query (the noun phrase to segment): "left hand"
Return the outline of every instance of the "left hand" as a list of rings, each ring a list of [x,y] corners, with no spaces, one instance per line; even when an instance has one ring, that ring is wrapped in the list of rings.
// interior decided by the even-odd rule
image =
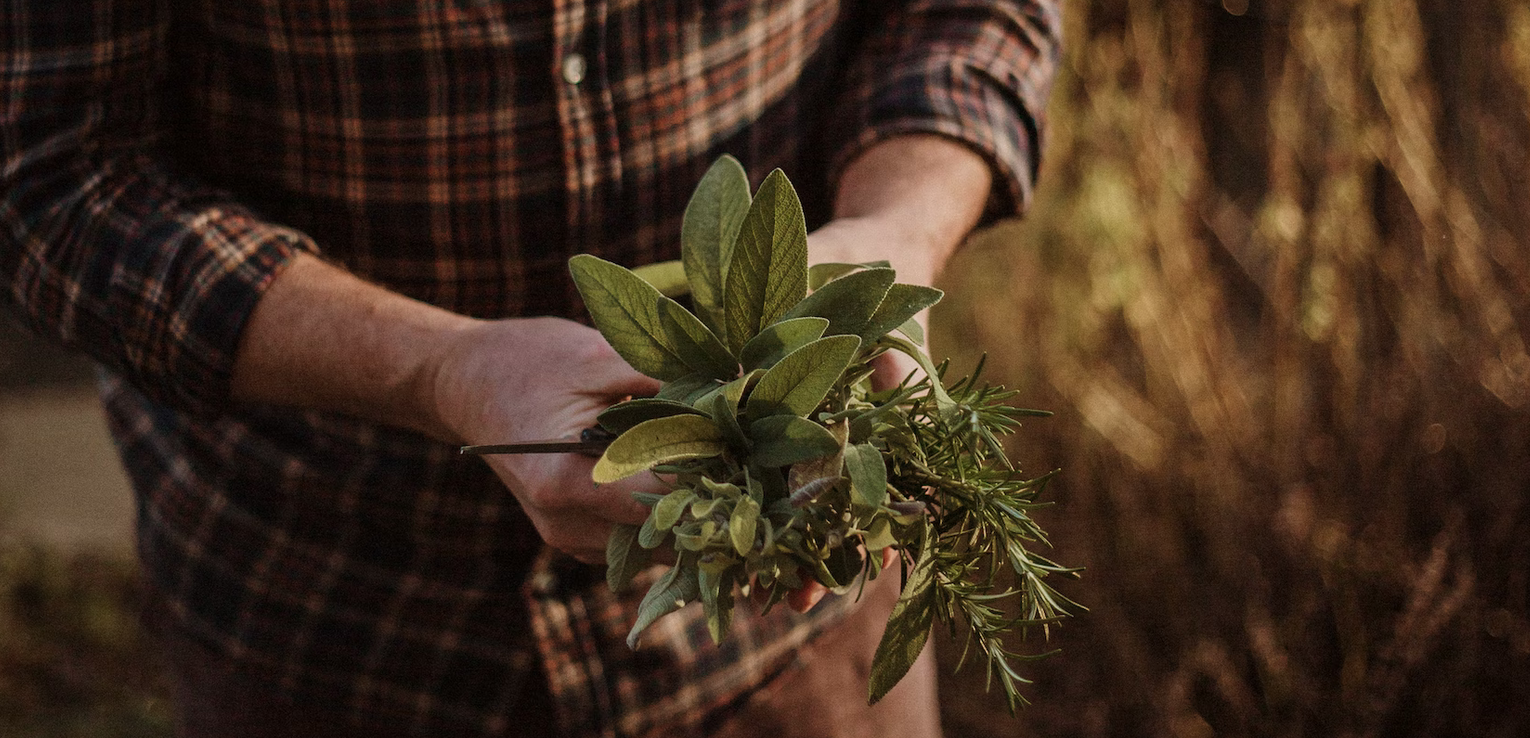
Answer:
[[[993,175],[986,160],[967,146],[934,134],[907,134],[881,140],[857,154],[840,174],[833,205],[835,219],[808,236],[809,263],[836,262],[854,264],[886,259],[896,271],[899,282],[931,286],[942,266],[979,220],[989,196]],[[890,352],[880,359],[872,382],[879,389],[895,385],[918,365],[898,352]],[[802,613],[821,600],[828,589],[811,582],[786,598],[790,606]]]

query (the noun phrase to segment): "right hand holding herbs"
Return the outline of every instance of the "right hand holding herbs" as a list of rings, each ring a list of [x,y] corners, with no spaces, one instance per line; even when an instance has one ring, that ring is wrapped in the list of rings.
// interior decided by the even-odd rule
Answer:
[[[485,322],[461,334],[443,359],[435,381],[437,403],[443,422],[465,443],[511,442],[578,437],[581,430],[594,424],[598,413],[629,396],[648,396],[657,391],[660,383],[633,370],[615,353],[596,330],[560,318],[531,318]],[[649,512],[632,494],[664,492],[665,486],[652,476],[641,475],[597,487],[592,481],[593,459],[572,453],[485,457],[513,493],[546,544],[582,562],[603,566],[609,534],[615,524],[641,524]]]

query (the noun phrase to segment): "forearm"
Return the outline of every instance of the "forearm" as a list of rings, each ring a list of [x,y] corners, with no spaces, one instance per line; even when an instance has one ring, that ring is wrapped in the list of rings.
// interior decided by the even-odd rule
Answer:
[[[865,150],[847,165],[840,178],[834,205],[835,220],[816,233],[810,244],[810,259],[814,262],[862,262],[885,259],[891,262],[901,282],[931,285],[941,268],[980,219],[993,181],[988,163],[977,153],[955,141],[932,135],[912,135],[889,138]]]
[[[434,395],[441,357],[446,355],[453,339],[479,322],[411,299],[362,280],[313,256],[299,255],[277,276],[249,319],[242,336],[234,367],[232,393],[235,400],[335,411],[391,425],[418,430],[448,442],[461,442],[440,416]]]

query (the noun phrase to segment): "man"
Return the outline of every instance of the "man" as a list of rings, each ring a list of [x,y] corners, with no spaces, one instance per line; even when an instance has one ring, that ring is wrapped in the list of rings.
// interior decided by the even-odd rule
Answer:
[[[533,735],[810,734],[928,735],[938,732],[928,658],[879,709],[864,708],[864,670],[895,591],[876,588],[863,607],[831,600],[804,614],[745,615],[718,649],[688,611],[661,620],[636,653],[622,643],[635,603],[606,591],[598,569],[611,523],[641,521],[646,511],[629,496],[650,481],[592,487],[589,460],[572,454],[465,461],[455,445],[569,436],[618,398],[654,391],[585,326],[565,261],[583,251],[630,265],[677,256],[679,218],[691,189],[718,154],[736,154],[756,179],[781,166],[798,186],[813,222],[812,261],[891,260],[902,281],[927,283],[979,219],[1017,213],[1028,199],[1039,143],[1039,116],[1055,57],[1056,9],[1018,0],[721,1],[266,0],[163,3],[159,0],[9,0],[4,13],[4,191],[0,285],[35,328],[88,351],[103,364],[103,399],[139,501],[139,549],[155,600],[149,616],[178,679],[183,735]]]

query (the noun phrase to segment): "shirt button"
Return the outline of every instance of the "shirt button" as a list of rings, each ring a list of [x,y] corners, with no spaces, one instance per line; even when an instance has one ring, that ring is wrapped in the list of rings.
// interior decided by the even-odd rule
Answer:
[[[585,77],[587,65],[585,57],[578,53],[572,53],[564,57],[561,69],[563,78],[569,85],[579,85]]]

